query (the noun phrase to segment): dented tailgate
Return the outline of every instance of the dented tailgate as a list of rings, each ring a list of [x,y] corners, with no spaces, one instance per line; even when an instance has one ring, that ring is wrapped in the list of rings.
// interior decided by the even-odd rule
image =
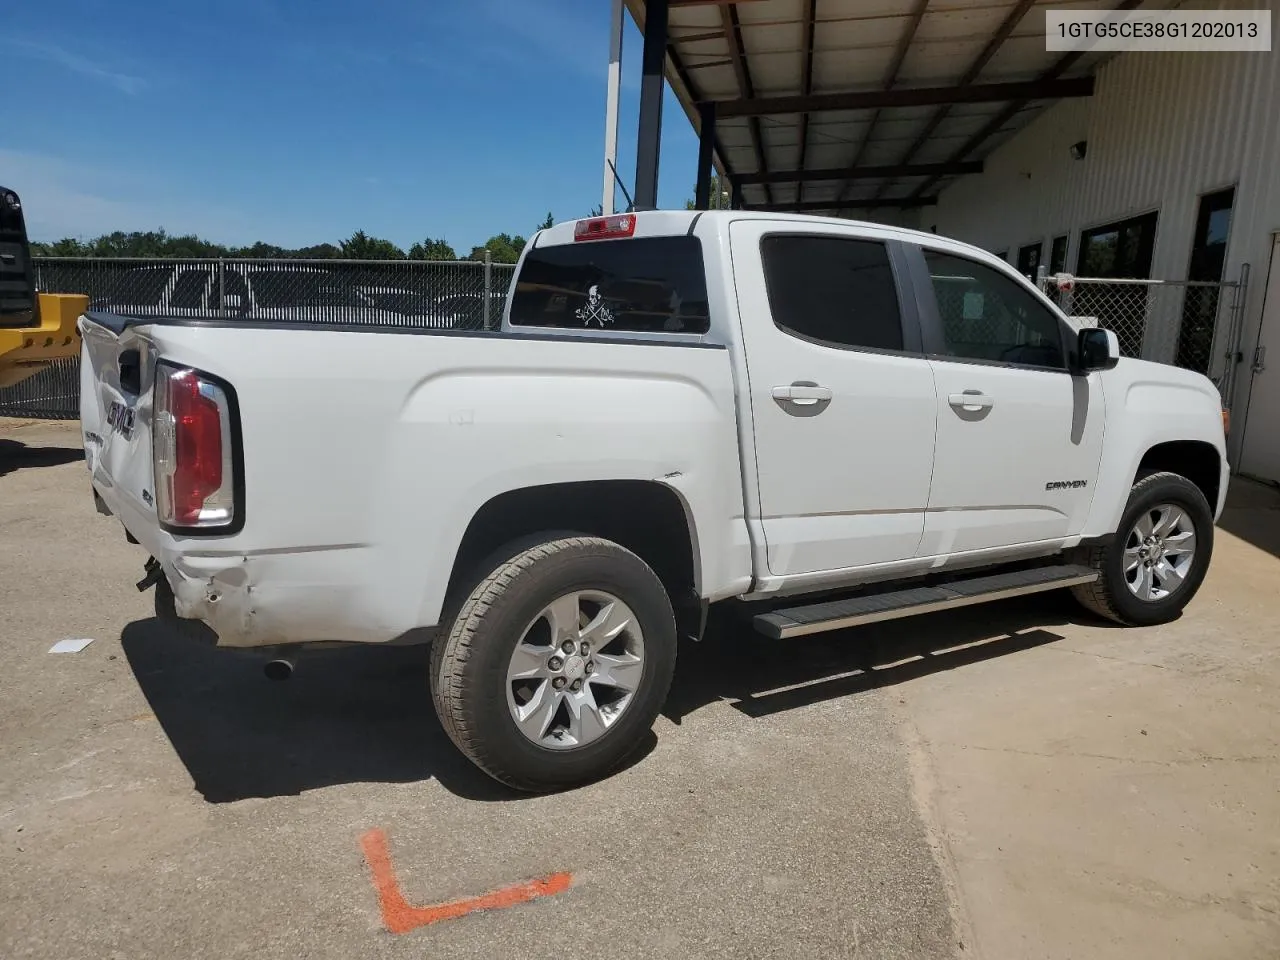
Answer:
[[[80,410],[85,455],[93,486],[110,511],[119,517],[132,534],[145,542],[148,528],[157,529],[151,451],[152,346],[145,329],[112,322],[118,319],[89,313],[79,322],[82,336]]]

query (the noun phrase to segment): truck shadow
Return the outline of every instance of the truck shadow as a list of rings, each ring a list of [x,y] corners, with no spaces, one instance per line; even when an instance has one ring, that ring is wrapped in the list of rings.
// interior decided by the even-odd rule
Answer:
[[[436,719],[427,684],[426,647],[367,648],[351,647],[303,652],[292,680],[275,684],[262,676],[263,656],[215,649],[184,637],[154,619],[130,623],[122,633],[122,648],[146,699],[200,793],[210,804],[288,795],[332,785],[361,782],[409,783],[434,778],[456,795],[489,803],[523,797],[490,779],[457,752]],[[1063,638],[1044,625],[1090,621],[1068,598],[1048,594],[790,641],[768,641],[744,625],[715,627],[701,643],[684,645],[664,715],[676,723],[702,706],[725,702],[755,718],[831,699],[857,695],[928,674],[1026,650]],[[652,732],[629,762],[640,763],[657,745]]]
[[[154,714],[204,799],[211,803],[290,795],[336,784],[364,782],[407,783],[434,778],[453,793],[475,800],[501,801],[520,797],[473,767],[451,744],[435,716],[427,681],[427,649],[423,647],[364,648],[350,647],[302,652],[292,680],[274,683],[263,676],[264,656],[217,649],[183,637],[154,618],[129,624],[122,633],[122,649]]]
[[[0,438],[0,477],[24,469],[62,465],[84,459],[83,449],[78,448],[55,446],[30,446],[20,441]]]
[[[1065,638],[1047,627],[1077,623],[1104,624],[1080,609],[1064,591],[1004,601],[783,641],[769,640],[755,633],[747,622],[720,622],[700,643],[687,643],[681,651],[679,667],[663,714],[674,723],[708,703],[724,701],[748,716],[759,717],[903,683],[923,676],[1013,654]]]

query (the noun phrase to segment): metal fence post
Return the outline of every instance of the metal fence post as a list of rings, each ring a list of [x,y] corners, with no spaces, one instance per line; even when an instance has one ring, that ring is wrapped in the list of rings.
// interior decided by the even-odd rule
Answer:
[[[483,327],[487,330],[492,329],[491,318],[492,265],[491,251],[485,249],[484,272]]]
[[[219,258],[218,263],[218,292],[219,314],[220,318],[225,318],[226,313],[225,300],[225,262],[223,258]]]

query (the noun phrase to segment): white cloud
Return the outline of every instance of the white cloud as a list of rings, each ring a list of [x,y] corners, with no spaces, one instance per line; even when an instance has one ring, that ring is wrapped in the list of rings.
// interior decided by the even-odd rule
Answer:
[[[7,39],[2,42],[21,55],[55,64],[99,82],[107,84],[128,95],[137,95],[146,85],[142,78],[108,69],[95,60],[57,45],[26,40]]]

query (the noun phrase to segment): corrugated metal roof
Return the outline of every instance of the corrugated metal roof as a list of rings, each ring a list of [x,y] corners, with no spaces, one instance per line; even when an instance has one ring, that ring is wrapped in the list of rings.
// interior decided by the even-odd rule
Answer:
[[[1118,0],[752,0],[690,3],[670,0],[667,75],[693,126],[699,128],[697,102],[1030,81],[1091,76],[1105,53],[1072,57],[1045,50],[1045,10],[1113,8]],[[795,113],[773,113],[756,117],[723,117],[717,121],[717,160],[731,179],[745,175],[980,160],[1053,101],[1032,100]],[[858,210],[860,201],[908,201],[934,195],[954,177],[921,175],[744,185],[743,198],[748,205],[831,204],[831,208]],[[1129,0],[1123,6],[1156,9],[1176,7],[1176,0]],[[625,0],[636,23],[644,25],[645,0]]]

